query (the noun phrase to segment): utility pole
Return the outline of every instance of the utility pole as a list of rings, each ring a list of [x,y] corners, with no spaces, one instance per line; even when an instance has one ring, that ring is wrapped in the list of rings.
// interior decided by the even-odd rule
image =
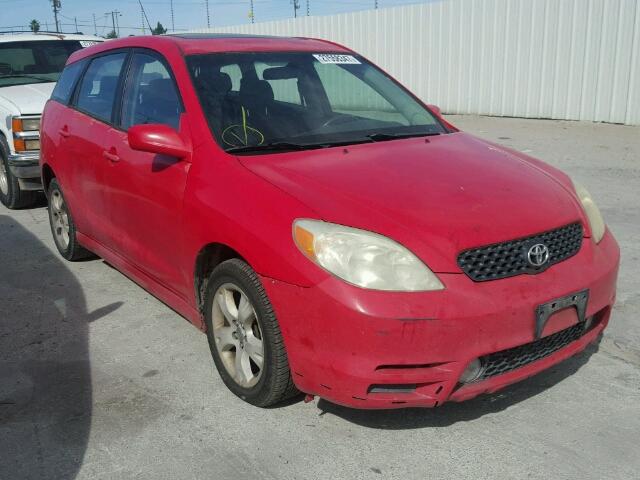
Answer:
[[[142,0],[138,0],[142,12],[143,18],[143,34],[144,32],[144,22],[146,19],[146,23],[148,27],[150,34],[153,35],[153,29],[146,14],[146,12],[142,4]]]
[[[378,0],[375,0],[374,3],[374,8],[377,9],[378,9]]]
[[[171,18],[172,28],[172,32],[175,32],[174,12],[173,4],[173,0],[170,0],[170,6]]]
[[[306,16],[310,16],[310,0],[306,0]]]
[[[94,35],[97,36],[97,27],[95,13],[92,14],[93,18],[94,30]]]
[[[77,17],[74,16],[75,29],[75,33],[78,33],[79,29],[78,31]]]
[[[251,23],[254,23],[255,21],[254,4],[253,0],[250,0],[250,15]]]
[[[210,28],[210,16],[209,5],[209,1],[207,0],[205,0],[206,11],[207,23],[207,27]]]
[[[145,24],[144,11],[141,3],[140,2],[141,12],[141,19],[142,35],[145,35]]]
[[[294,13],[294,18],[297,18],[297,11],[300,7],[299,0],[292,0],[293,7]]]
[[[122,13],[117,10],[116,10],[109,12],[105,13],[106,16],[111,15],[112,19],[112,23],[113,31],[116,33],[117,37],[120,37],[119,26],[117,17]]]
[[[58,14],[60,9],[61,9],[61,0],[51,0],[54,15],[56,32],[60,32],[60,26],[58,18]]]

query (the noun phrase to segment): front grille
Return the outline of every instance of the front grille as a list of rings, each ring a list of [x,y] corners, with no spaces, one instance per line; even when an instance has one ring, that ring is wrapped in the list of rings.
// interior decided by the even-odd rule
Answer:
[[[458,256],[458,266],[473,280],[479,282],[509,277],[525,273],[530,274],[538,273],[555,264],[573,256],[580,250],[583,236],[583,229],[581,223],[574,223],[548,232],[523,238],[464,251]],[[545,245],[549,250],[549,260],[541,267],[535,267],[528,262],[527,255],[529,248],[538,243]]]
[[[479,381],[511,371],[527,365],[548,356],[561,349],[583,336],[586,332],[584,323],[582,322],[536,341],[506,350],[490,354],[480,358],[484,368],[482,375],[475,381]]]

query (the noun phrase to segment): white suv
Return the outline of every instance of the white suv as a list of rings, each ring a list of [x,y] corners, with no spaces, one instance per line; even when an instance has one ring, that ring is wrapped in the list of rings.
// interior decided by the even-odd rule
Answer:
[[[42,111],[69,56],[74,51],[105,40],[97,37],[74,34],[42,33],[34,34],[13,34],[0,34],[0,202],[9,208],[23,208],[33,203],[36,197],[36,192],[42,188],[40,179],[39,158],[40,143],[39,136],[39,128]]]

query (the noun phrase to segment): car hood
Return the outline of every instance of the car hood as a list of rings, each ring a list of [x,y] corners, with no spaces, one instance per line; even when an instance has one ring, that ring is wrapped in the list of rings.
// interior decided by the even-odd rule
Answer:
[[[55,86],[55,82],[42,83],[18,85],[0,88],[0,97],[14,106],[18,110],[19,114],[25,115],[30,114],[41,114],[44,108],[45,103],[50,97]]]
[[[456,260],[459,253],[465,249],[518,238],[545,231],[583,219],[583,213],[566,175],[536,160],[461,132],[425,138],[416,138],[300,152],[238,158],[247,168],[306,204],[323,220],[376,232],[400,242],[420,257],[436,272],[460,273]]]

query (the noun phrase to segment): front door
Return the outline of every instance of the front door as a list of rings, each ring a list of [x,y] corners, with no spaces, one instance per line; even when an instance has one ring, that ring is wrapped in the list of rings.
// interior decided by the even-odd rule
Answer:
[[[188,145],[191,141],[179,94],[175,82],[162,58],[154,54],[136,52],[132,56],[127,79],[125,83],[120,124],[121,129],[111,131],[105,144],[111,159],[106,181],[109,191],[109,215],[119,235],[114,243],[118,253],[138,268],[182,297],[186,296],[184,277],[177,260],[182,244],[182,210],[183,196],[190,164],[188,160],[180,160],[162,155],[133,150],[129,147],[126,131],[132,126],[140,124],[164,124],[176,129]]]

